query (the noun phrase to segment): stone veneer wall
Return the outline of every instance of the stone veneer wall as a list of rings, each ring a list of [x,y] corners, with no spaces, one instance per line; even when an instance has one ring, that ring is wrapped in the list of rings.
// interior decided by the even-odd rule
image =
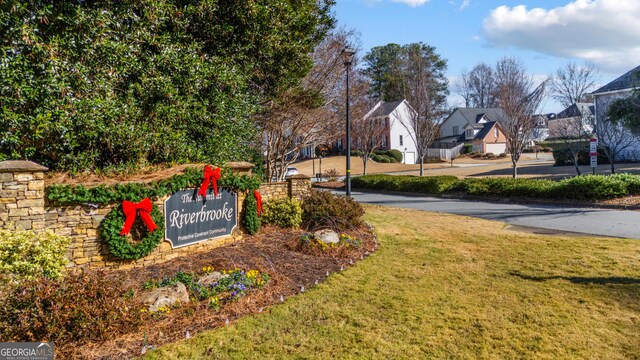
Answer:
[[[259,191],[264,202],[271,200],[287,198],[288,197],[295,197],[299,199],[302,199],[310,194],[311,190],[311,186],[310,177],[303,175],[294,175],[283,182],[265,183],[261,184]]]
[[[121,268],[141,267],[220,246],[242,238],[241,222],[242,206],[245,194],[238,194],[238,225],[231,236],[215,239],[176,249],[172,249],[168,241],[163,241],[152,253],[141,259],[135,260],[124,260],[113,257],[105,244],[101,241],[98,230],[101,222],[116,204],[95,206],[91,205],[57,206],[46,202],[44,191],[44,173],[47,169],[37,164],[24,161],[0,161],[0,226],[6,226],[11,223],[24,229],[33,229],[37,231],[45,228],[53,230],[57,234],[68,236],[72,239],[68,254],[69,267],[87,266],[96,267]],[[311,190],[309,177],[299,176],[290,178],[286,183],[263,184],[259,190],[264,199],[283,198],[287,196],[304,197]],[[242,174],[250,174],[253,164],[241,162],[226,164],[235,172]],[[169,196],[153,201],[164,214],[164,200]]]

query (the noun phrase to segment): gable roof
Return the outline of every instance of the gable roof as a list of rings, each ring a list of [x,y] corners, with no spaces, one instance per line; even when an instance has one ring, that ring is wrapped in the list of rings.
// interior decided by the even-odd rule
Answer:
[[[466,133],[463,132],[459,137],[457,141],[459,142],[463,142],[477,140],[481,140],[485,138],[490,132],[493,128],[495,126],[499,127],[500,129],[500,125],[495,121],[488,121],[490,122],[483,123],[479,132],[475,135],[473,139],[466,139]],[[468,126],[476,129],[479,127],[469,124],[466,127]]]
[[[576,117],[595,116],[595,105],[591,103],[575,103],[570,106],[561,112],[557,114],[556,119],[560,119]]]
[[[500,108],[456,108],[443,123],[443,124],[457,112],[471,125],[477,124],[480,119],[485,115],[489,122],[493,121],[497,121],[501,118],[505,116],[504,111]]]
[[[373,112],[371,112],[364,117],[374,117],[389,116],[399,105],[405,101],[405,99],[391,102],[384,102],[380,101],[374,108]]]
[[[593,92],[593,94],[605,93],[608,92],[629,89],[633,88],[640,83],[640,66],[638,66],[623,75],[600,88]]]

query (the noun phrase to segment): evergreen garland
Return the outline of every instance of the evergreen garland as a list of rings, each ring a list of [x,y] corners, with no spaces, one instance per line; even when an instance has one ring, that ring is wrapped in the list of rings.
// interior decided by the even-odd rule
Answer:
[[[93,187],[86,187],[82,185],[52,185],[47,188],[47,199],[52,203],[59,205],[94,204],[105,204],[121,202],[125,200],[137,202],[147,197],[152,198],[162,197],[186,189],[199,187],[202,181],[202,168],[186,168],[183,174],[175,175],[169,178],[149,183],[130,183],[110,185],[100,185]],[[218,181],[218,187],[226,187],[236,192],[245,192],[259,188],[260,180],[256,175],[237,175],[232,173],[230,169],[222,168],[222,178]]]

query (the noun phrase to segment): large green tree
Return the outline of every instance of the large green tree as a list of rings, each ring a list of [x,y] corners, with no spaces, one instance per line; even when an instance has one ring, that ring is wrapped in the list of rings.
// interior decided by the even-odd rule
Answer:
[[[256,130],[250,116],[262,104],[300,82],[313,64],[309,55],[333,25],[330,9],[334,0],[267,0],[193,1],[181,0],[68,1],[4,0],[0,5],[0,159],[31,159],[56,169],[84,169],[125,164],[134,165],[149,163],[200,161],[220,162],[248,158]]]
[[[446,100],[448,93],[448,82],[445,75],[447,63],[436,51],[435,47],[422,43],[413,43],[401,46],[394,44],[374,48],[364,57],[367,66],[363,71],[371,80],[373,89],[377,89],[373,95],[384,101],[390,101],[406,99],[412,108],[411,117],[408,122],[401,124],[409,129],[416,147],[421,164],[420,175],[424,174],[423,164],[429,148],[439,135],[439,125],[446,113]]]

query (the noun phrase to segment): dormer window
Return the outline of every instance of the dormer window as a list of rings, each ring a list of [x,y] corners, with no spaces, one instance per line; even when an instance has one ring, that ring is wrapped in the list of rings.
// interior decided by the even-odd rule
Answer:
[[[469,139],[473,138],[474,136],[474,131],[471,127],[470,129],[466,129],[466,138]]]
[[[494,137],[497,138],[499,137],[498,128],[496,127],[494,127]]]

